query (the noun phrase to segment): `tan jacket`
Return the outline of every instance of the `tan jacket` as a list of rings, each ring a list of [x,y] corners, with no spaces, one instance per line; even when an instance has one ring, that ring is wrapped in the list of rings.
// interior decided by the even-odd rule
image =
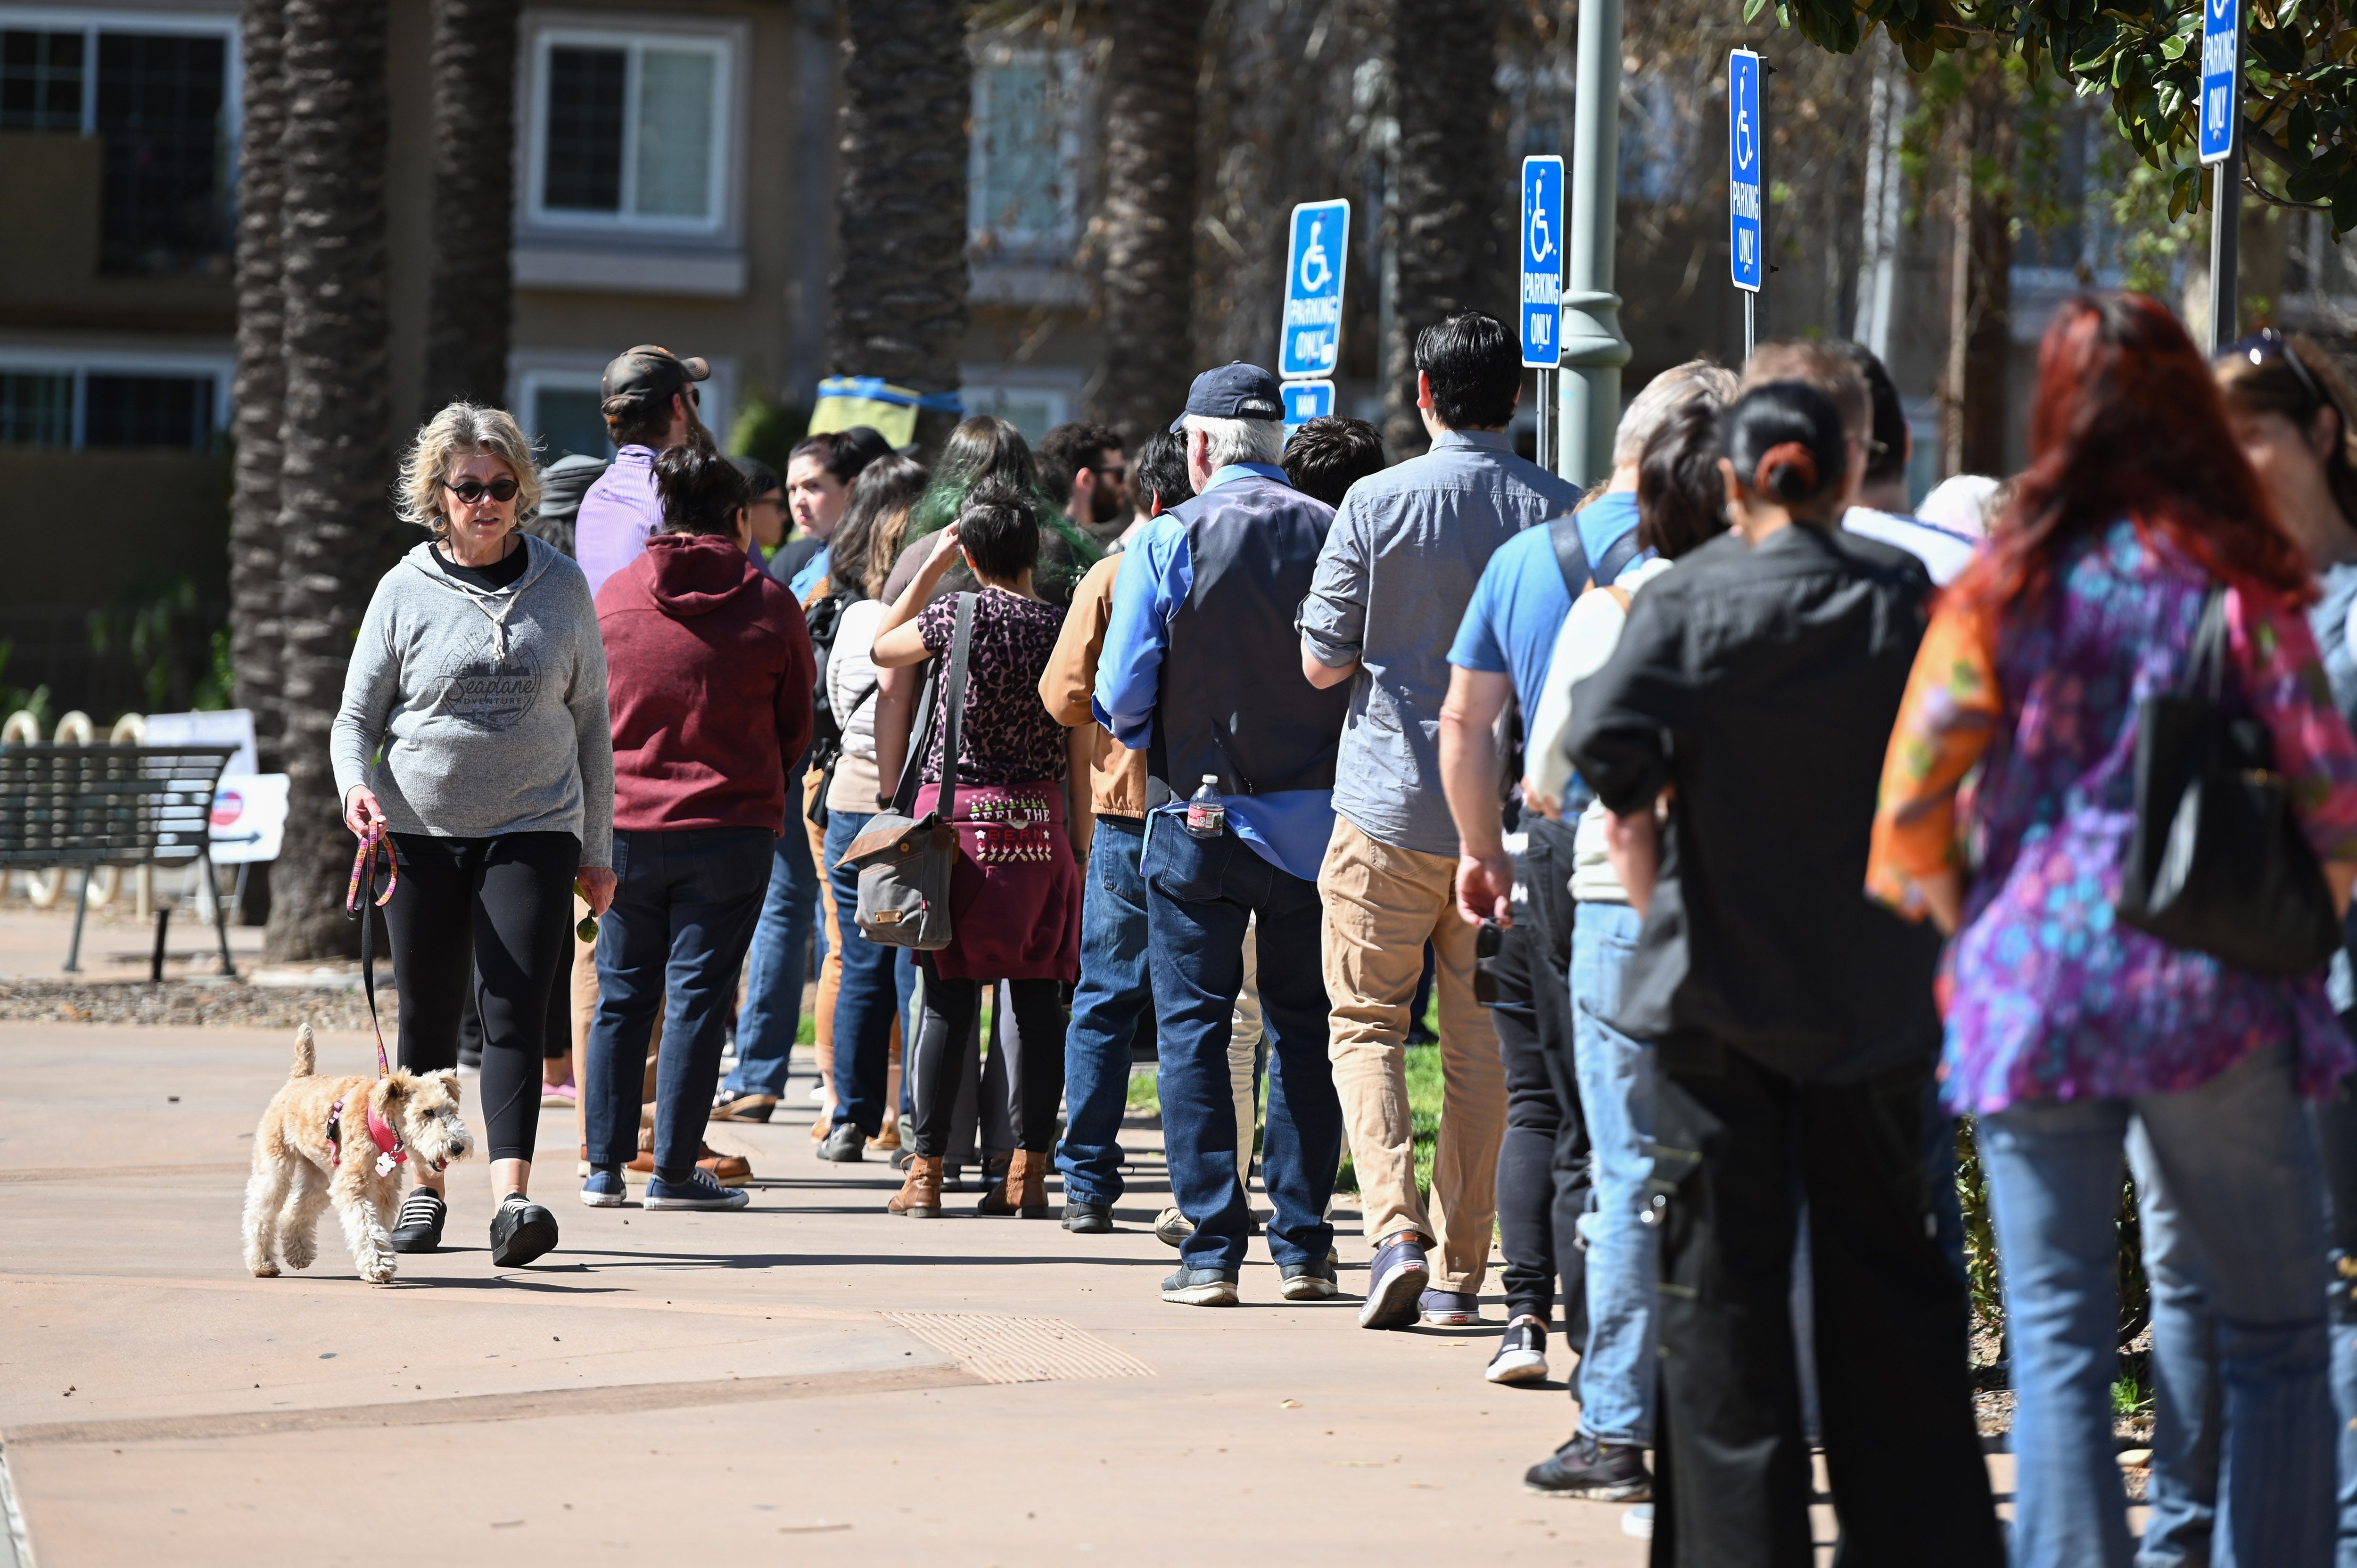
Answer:
[[[1092,708],[1092,691],[1108,625],[1116,574],[1125,556],[1114,553],[1092,567],[1074,591],[1071,607],[1039,686],[1040,699],[1050,714],[1068,728],[1088,727],[1092,744],[1090,755],[1092,806],[1096,814],[1142,819],[1146,810],[1146,754],[1124,748],[1094,720]]]

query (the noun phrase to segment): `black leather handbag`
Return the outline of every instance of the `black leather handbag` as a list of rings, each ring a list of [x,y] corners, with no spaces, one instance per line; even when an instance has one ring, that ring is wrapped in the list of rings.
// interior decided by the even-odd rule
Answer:
[[[2328,885],[2293,812],[2287,781],[2274,767],[2272,740],[2256,718],[2229,716],[2223,700],[2229,661],[2224,587],[2212,586],[2196,632],[2182,690],[2147,698],[2139,706],[2135,784],[2136,822],[2115,914],[2122,922],[2176,946],[2206,952],[2254,972],[2286,975],[2308,973],[2326,963],[2342,939]]]

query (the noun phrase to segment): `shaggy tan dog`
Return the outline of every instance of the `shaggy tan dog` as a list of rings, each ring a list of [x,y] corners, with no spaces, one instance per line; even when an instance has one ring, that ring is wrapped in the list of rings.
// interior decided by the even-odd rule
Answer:
[[[391,1283],[396,1268],[387,1231],[405,1173],[396,1153],[436,1171],[473,1151],[472,1137],[459,1116],[460,1088],[456,1071],[443,1070],[421,1078],[401,1069],[383,1078],[316,1076],[313,1030],[306,1024],[297,1032],[290,1077],[267,1107],[257,1128],[243,1219],[245,1264],[255,1276],[275,1276],[280,1254],[293,1269],[307,1269],[317,1257],[316,1226],[322,1208],[334,1205],[359,1274],[370,1283]]]

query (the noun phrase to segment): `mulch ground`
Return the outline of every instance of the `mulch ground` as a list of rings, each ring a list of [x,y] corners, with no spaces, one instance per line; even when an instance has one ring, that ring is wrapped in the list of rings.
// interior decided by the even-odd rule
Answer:
[[[369,1028],[368,1006],[362,992],[339,988],[264,987],[231,982],[209,983],[124,982],[98,983],[23,979],[0,981],[0,1020],[186,1026],[290,1028],[306,1022],[319,1029],[353,1030]],[[382,986],[379,993],[389,1026],[396,1005],[390,986]]]

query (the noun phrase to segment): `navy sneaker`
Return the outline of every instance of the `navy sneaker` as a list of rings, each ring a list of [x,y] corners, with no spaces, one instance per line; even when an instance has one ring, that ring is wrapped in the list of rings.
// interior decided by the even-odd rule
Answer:
[[[1548,1373],[1545,1324],[1535,1316],[1524,1315],[1515,1317],[1508,1326],[1500,1347],[1485,1372],[1485,1379],[1492,1383],[1517,1384],[1544,1380]]]
[[[611,1208],[623,1206],[627,1197],[627,1186],[621,1167],[618,1165],[601,1165],[593,1167],[581,1190],[581,1199],[585,1205],[594,1208]]]
[[[1061,1221],[1062,1228],[1071,1232],[1084,1234],[1105,1234],[1114,1230],[1111,1205],[1104,1203],[1082,1199],[1067,1199]]]
[[[1284,1265],[1281,1269],[1281,1295],[1286,1301],[1311,1301],[1329,1299],[1338,1294],[1336,1270],[1331,1261],[1302,1264]]]
[[[1161,1299],[1174,1304],[1202,1306],[1234,1306],[1238,1302],[1237,1275],[1232,1272],[1216,1268],[1189,1269],[1183,1267],[1161,1282]]]
[[[1471,1294],[1427,1288],[1419,1294],[1419,1308],[1422,1324],[1433,1326],[1477,1326],[1481,1322],[1479,1312],[1478,1297]]]
[[[1370,1266],[1369,1283],[1358,1322],[1363,1329],[1401,1329],[1416,1324],[1422,1296],[1430,1277],[1424,1244],[1414,1232],[1401,1232],[1379,1248]]]
[[[742,1189],[723,1187],[708,1171],[696,1167],[685,1181],[667,1181],[659,1175],[650,1177],[642,1207],[650,1210],[731,1210],[743,1208],[749,1204],[749,1193]]]
[[[1652,1497],[1650,1473],[1645,1466],[1641,1449],[1632,1444],[1604,1444],[1585,1431],[1577,1432],[1550,1456],[1527,1470],[1524,1489],[1540,1495],[1612,1502],[1647,1500]]]

